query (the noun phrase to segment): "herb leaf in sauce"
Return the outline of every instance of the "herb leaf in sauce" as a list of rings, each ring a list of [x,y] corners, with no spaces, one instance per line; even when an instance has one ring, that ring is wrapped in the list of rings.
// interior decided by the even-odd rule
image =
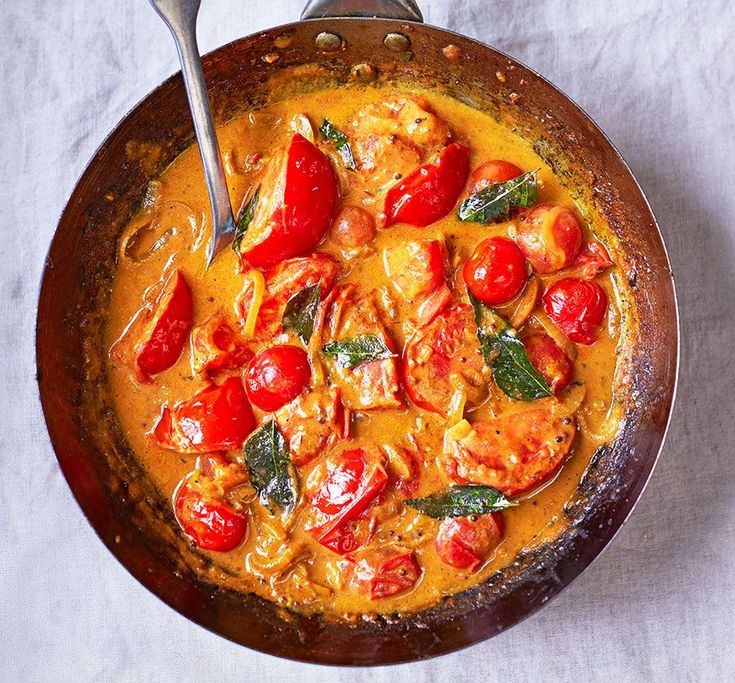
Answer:
[[[519,503],[508,500],[503,493],[492,487],[481,485],[456,485],[441,493],[437,493],[421,498],[404,501],[409,506],[427,516],[438,519],[488,514],[500,511],[509,507],[515,506]]]
[[[290,513],[294,508],[298,497],[298,487],[291,462],[287,443],[275,420],[271,419],[254,431],[245,443],[243,449],[243,455],[247,465],[251,482],[262,502],[275,515],[274,506]]]
[[[350,145],[348,136],[343,132],[334,126],[329,120],[325,118],[319,129],[322,136],[332,141],[341,157],[345,168],[349,170],[356,170],[356,165],[353,153]]]
[[[322,347],[322,352],[326,355],[334,358],[338,366],[344,368],[352,368],[367,362],[394,357],[396,354],[392,353],[383,340],[372,334],[366,334],[346,340],[328,343]]]
[[[284,330],[293,330],[306,346],[312,336],[315,319],[321,296],[321,288],[319,283],[304,289],[291,297],[287,303],[282,318],[282,326]]]
[[[233,250],[239,254],[242,240],[253,218],[257,205],[260,187],[258,187],[253,193],[244,208],[236,228],[232,245]]]
[[[468,197],[459,207],[459,220],[466,221],[484,223],[500,222],[508,219],[513,209],[520,207],[529,207],[535,204],[537,200],[537,171],[531,171],[508,181],[491,185]]]
[[[543,377],[532,365],[522,341],[518,338],[516,330],[495,311],[470,294],[470,299],[474,309],[478,337],[485,362],[492,370],[494,379],[498,387],[512,399],[528,401],[552,395],[552,391]]]

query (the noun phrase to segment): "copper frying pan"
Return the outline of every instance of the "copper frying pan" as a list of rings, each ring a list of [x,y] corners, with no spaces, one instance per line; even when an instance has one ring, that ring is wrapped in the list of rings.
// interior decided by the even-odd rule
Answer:
[[[53,448],[74,495],[103,542],[137,579],[173,608],[199,624],[234,641],[271,654],[306,661],[335,664],[381,664],[429,658],[483,640],[520,621],[556,595],[598,555],[625,520],[648,480],[666,432],[675,389],[678,357],[677,305],[668,257],[650,207],[620,155],[585,113],[545,79],[497,50],[463,36],[419,23],[422,17],[411,0],[316,0],[308,4],[303,20],[242,38],[207,55],[203,62],[215,115],[220,121],[277,97],[286,88],[307,89],[372,78],[434,88],[489,112],[529,141],[597,221],[607,225],[621,274],[617,282],[631,319],[624,360],[627,376],[617,393],[626,410],[623,427],[610,444],[596,453],[577,490],[561,512],[563,524],[553,540],[520,554],[512,564],[478,586],[420,613],[343,623],[289,613],[260,598],[220,589],[199,578],[190,568],[206,562],[180,540],[168,506],[142,475],[121,434],[108,395],[100,333],[114,267],[116,237],[144,197],[145,188],[194,138],[180,73],[170,78],[139,103],[102,143],[77,184],[60,219],[44,269],[37,319],[37,364],[40,395]]]

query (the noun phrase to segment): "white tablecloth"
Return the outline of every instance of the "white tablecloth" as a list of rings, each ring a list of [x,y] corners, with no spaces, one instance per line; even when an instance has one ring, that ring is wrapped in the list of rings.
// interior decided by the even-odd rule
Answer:
[[[3,0],[0,13],[3,28],[0,204],[3,224],[0,251],[0,466],[0,680],[230,681],[357,681],[712,680],[735,680],[735,436],[733,345],[735,326],[735,193],[733,189],[735,113],[735,10],[731,0],[634,0],[610,2],[422,0],[426,20],[492,43],[546,75],[586,109],[622,151],[652,203],[671,253],[681,303],[683,348],[679,396],[668,441],[648,489],[632,517],[607,552],[564,593],[535,616],[490,641],[453,655],[418,664],[371,670],[330,669],[296,664],[249,651],[211,634],[174,613],[127,574],[95,536],[69,492],[47,441],[34,383],[33,340],[37,289],[45,252],[64,202],[95,147],[130,107],[177,67],[169,35],[145,0]],[[301,1],[205,0],[200,19],[200,44],[207,51],[237,37],[299,16]]]

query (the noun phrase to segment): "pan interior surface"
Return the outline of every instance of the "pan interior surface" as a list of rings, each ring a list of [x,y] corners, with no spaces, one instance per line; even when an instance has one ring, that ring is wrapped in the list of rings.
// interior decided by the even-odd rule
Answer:
[[[630,353],[620,399],[625,405],[624,425],[610,444],[596,453],[573,497],[568,501],[548,543],[530,549],[484,583],[419,613],[341,621],[290,613],[254,595],[245,595],[204,582],[208,560],[185,546],[172,523],[168,505],[144,476],[127,446],[106,392],[102,332],[114,269],[117,238],[129,218],[143,203],[147,187],[194,138],[180,75],[170,79],[139,104],[103,143],[77,186],[63,214],[50,251],[40,297],[37,336],[37,359],[42,403],[56,454],[74,494],[103,541],[137,578],[171,606],[198,623],[242,644],[283,657],[333,664],[376,664],[415,660],[447,652],[486,638],[519,621],[553,597],[592,561],[624,521],[648,479],[664,436],[673,397],[677,358],[676,305],[667,256],[648,204],[624,163],[603,135],[575,105],[533,72],[480,43],[432,27],[381,20],[318,20],[281,27],[232,43],[205,57],[204,65],[217,120],[221,121],[291,94],[352,83],[432,88],[486,112],[530,143],[580,204],[607,226],[622,276],[618,284],[635,323],[628,326]],[[319,50],[318,36],[327,30],[342,39],[336,51]],[[384,44],[385,34],[399,32],[409,42],[397,53]]]

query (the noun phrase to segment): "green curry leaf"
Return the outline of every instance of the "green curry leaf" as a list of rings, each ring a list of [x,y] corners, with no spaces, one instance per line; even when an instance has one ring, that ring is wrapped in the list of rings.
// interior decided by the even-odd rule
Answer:
[[[298,487],[290,457],[287,443],[275,420],[271,419],[253,432],[244,445],[243,454],[250,475],[250,479],[262,502],[274,514],[276,507],[290,513],[295,507],[298,496]]]
[[[290,330],[296,333],[303,343],[307,345],[312,335],[315,320],[321,296],[321,288],[319,282],[300,291],[288,300],[282,318],[282,325],[285,330]]]
[[[323,137],[332,141],[343,162],[346,169],[351,170],[356,170],[356,165],[352,149],[347,135],[332,124],[329,120],[325,118],[319,129]]]
[[[257,205],[260,187],[256,189],[246,204],[244,208],[235,231],[232,246],[235,252],[239,254],[242,240],[254,216]]]
[[[470,294],[470,299],[474,309],[478,337],[485,362],[492,369],[494,381],[505,394],[514,399],[527,401],[552,395],[552,391],[543,377],[531,364],[526,349],[513,327],[491,308],[479,301]]]
[[[383,340],[371,333],[346,340],[328,343],[322,347],[322,352],[326,355],[334,358],[338,366],[344,368],[352,368],[367,362],[394,357],[396,354],[392,353]]]
[[[404,501],[409,506],[427,516],[438,519],[442,519],[450,517],[461,517],[471,515],[482,515],[497,512],[518,504],[507,499],[503,493],[492,487],[481,485],[456,485],[441,493],[437,493],[421,498]]]
[[[484,223],[500,222],[508,219],[515,208],[522,207],[529,207],[535,204],[537,200],[537,171],[531,171],[508,181],[491,185],[468,197],[459,207],[459,220],[466,221]]]

